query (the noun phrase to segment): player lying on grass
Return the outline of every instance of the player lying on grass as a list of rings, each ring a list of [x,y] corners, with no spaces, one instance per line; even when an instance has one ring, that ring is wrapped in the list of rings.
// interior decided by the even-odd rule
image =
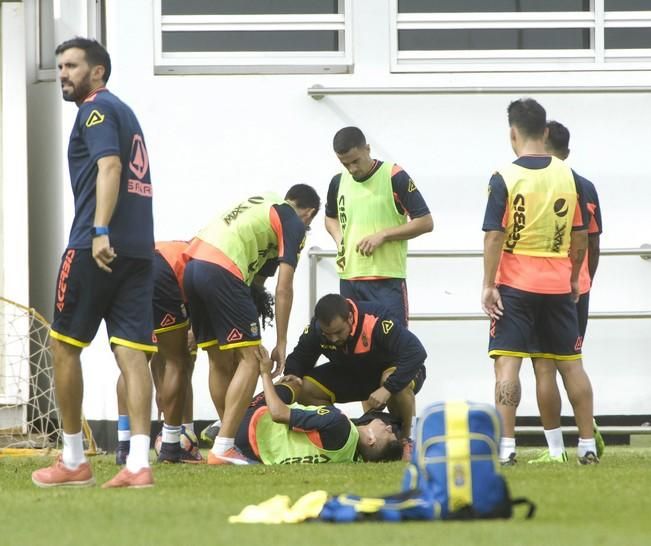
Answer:
[[[288,378],[274,386],[271,375],[273,364],[265,347],[259,347],[260,370],[264,391],[253,399],[235,436],[235,446],[242,458],[233,464],[250,464],[258,462],[265,464],[298,464],[335,463],[359,461],[376,462],[399,460],[402,453],[402,447],[390,416],[379,412],[352,421],[333,406],[303,406],[293,402],[302,382],[299,378]]]

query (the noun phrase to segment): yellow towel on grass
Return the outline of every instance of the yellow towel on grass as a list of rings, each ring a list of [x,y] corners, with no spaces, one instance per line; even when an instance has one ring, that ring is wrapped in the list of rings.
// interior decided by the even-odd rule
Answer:
[[[290,497],[283,495],[277,495],[257,505],[248,505],[237,515],[229,517],[229,523],[263,523],[267,524],[298,523],[309,519],[318,517],[328,497],[325,491],[317,490],[300,497],[290,508]]]

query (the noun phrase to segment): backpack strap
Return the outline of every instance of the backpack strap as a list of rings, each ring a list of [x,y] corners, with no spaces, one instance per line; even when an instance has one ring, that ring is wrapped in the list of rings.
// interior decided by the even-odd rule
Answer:
[[[524,519],[531,519],[535,515],[536,509],[536,504],[531,501],[525,497],[519,497],[517,498],[511,499],[511,504],[512,506],[524,504],[528,506],[528,511]]]

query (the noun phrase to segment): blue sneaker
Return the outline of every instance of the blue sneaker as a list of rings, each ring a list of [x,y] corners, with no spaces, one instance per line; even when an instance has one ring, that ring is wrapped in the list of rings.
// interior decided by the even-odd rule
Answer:
[[[595,453],[591,451],[587,451],[584,456],[580,457],[578,457],[578,463],[581,465],[588,465],[597,464],[599,463],[599,459]]]
[[[128,440],[126,441],[119,441],[116,449],[115,456],[115,461],[117,465],[125,465],[127,457],[129,454],[130,445],[130,441]]]
[[[516,454],[517,453],[513,452],[509,454],[509,456],[505,459],[500,459],[500,462],[501,466],[513,466],[517,463]]]

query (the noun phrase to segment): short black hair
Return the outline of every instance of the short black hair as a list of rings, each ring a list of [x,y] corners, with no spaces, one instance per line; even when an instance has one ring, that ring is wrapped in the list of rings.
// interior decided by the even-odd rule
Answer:
[[[548,133],[547,138],[547,143],[548,147],[561,154],[568,155],[569,151],[570,131],[563,125],[556,121],[549,121],[547,124]]]
[[[74,37],[58,45],[55,51],[57,56],[67,50],[73,48],[84,49],[86,60],[91,67],[96,66],[103,66],[105,70],[103,79],[104,83],[108,82],[111,72],[111,59],[105,47],[95,40],[79,37]]]
[[[329,324],[338,317],[340,318],[347,319],[349,314],[351,311],[351,307],[349,303],[345,298],[338,294],[332,294],[324,295],[317,303],[315,307],[315,318],[320,322],[324,324]]]
[[[397,461],[401,460],[403,451],[402,443],[398,439],[389,441],[382,449],[379,449],[375,446],[360,446],[358,451],[362,458],[366,462],[374,462],[376,463]]]
[[[290,188],[285,196],[285,200],[294,202],[297,208],[303,209],[307,209],[311,208],[315,209],[314,217],[320,209],[321,200],[318,194],[314,188],[306,184],[295,184]]]
[[[357,127],[349,126],[351,127],[345,127],[337,131],[333,139],[333,148],[336,154],[344,154],[354,148],[362,147],[366,145],[366,139],[362,131]]]
[[[507,110],[509,125],[517,127],[525,136],[536,138],[542,138],[544,134],[546,126],[546,111],[538,102],[530,98],[524,98],[511,102]]]

